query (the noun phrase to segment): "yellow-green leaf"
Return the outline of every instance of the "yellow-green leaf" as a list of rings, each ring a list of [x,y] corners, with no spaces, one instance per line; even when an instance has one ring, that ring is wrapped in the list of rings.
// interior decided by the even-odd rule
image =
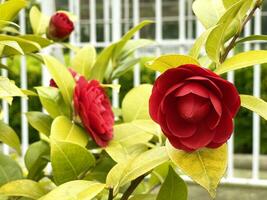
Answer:
[[[210,194],[214,198],[216,194],[216,189],[221,179],[225,173],[227,166],[227,146],[226,144],[216,149],[209,149],[205,148],[191,153],[176,149],[167,141],[166,143],[166,147],[171,160],[184,174],[192,178],[196,182],[206,189]]]
[[[241,106],[246,108],[256,113],[262,117],[266,120],[267,120],[267,102],[259,98],[253,96],[247,95],[240,95],[241,101]]]
[[[45,33],[49,23],[50,18],[42,13],[40,11],[36,6],[33,6],[30,11],[29,15],[30,17],[30,21],[34,34],[41,35]]]
[[[152,90],[152,85],[148,84],[143,84],[129,91],[122,101],[122,115],[125,122],[129,122],[134,120],[143,119],[150,119],[149,111],[148,110],[149,98],[151,94]]]
[[[53,190],[49,193],[40,199],[41,200],[57,200],[61,199],[68,200],[90,200],[94,198],[97,195],[105,188],[105,184],[98,183],[96,182],[81,180],[75,180],[77,181],[72,181],[61,185]]]
[[[199,65],[199,62],[195,59],[193,57],[182,55],[177,54],[175,55],[164,55],[159,57],[152,61],[146,63],[146,65],[147,67],[156,71],[163,72],[169,69],[173,68],[186,64],[192,64]]]
[[[76,53],[76,54],[72,60],[72,62],[71,67],[78,73],[85,76],[88,79],[92,68],[95,63],[96,59],[96,52],[95,48],[91,45],[86,45]]]
[[[43,58],[46,66],[51,75],[58,86],[62,94],[64,100],[67,106],[71,107],[72,106],[73,92],[75,83],[74,79],[71,74],[66,67],[62,64],[55,58],[51,56],[47,55],[42,55]]]
[[[220,74],[226,73],[226,72],[235,70],[248,67],[259,64],[267,63],[267,51],[265,50],[254,50],[252,51],[244,52],[236,55],[228,59],[218,67],[215,71],[215,73]]]
[[[45,191],[37,182],[31,180],[23,179],[22,180],[18,180],[10,182],[4,185],[0,188],[0,195],[8,196],[13,197],[24,197],[32,199],[38,199],[47,193]]]
[[[88,138],[88,133],[84,131],[85,130],[75,124],[68,118],[64,116],[58,116],[53,122],[51,128],[51,133],[50,137],[55,140],[70,142],[77,144],[84,147],[87,145],[89,137]]]

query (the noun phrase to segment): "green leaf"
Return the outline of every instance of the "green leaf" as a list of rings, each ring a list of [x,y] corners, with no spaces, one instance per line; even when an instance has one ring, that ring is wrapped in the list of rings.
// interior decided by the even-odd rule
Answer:
[[[119,163],[112,168],[107,176],[107,178],[106,183],[108,187],[114,188],[115,192],[116,192],[119,187],[124,185],[130,182],[140,176],[146,173],[165,162],[169,160],[168,154],[167,153],[165,147],[157,147],[143,153],[136,157],[129,159],[124,161],[126,162]]]
[[[239,28],[238,28],[240,26],[239,21],[235,21],[242,17],[240,13],[241,13],[245,14],[250,7],[252,0],[240,0],[239,2],[235,4],[225,12],[223,16],[222,16],[217,24],[217,26],[213,29],[212,30],[207,39],[206,46],[206,50],[207,54],[210,58],[212,60],[217,63],[221,62],[220,61],[220,58],[221,50],[225,42],[233,36]],[[238,27],[237,26],[236,28],[236,23],[238,23]]]
[[[250,41],[266,41],[267,39],[267,35],[250,35],[252,36],[245,37],[237,41],[236,44],[238,44]]]
[[[75,83],[74,79],[71,74],[66,67],[62,64],[55,58],[51,56],[47,55],[42,55],[43,58],[46,66],[51,75],[56,83],[62,94],[64,100],[67,106],[70,107],[72,106],[73,92]]]
[[[141,23],[134,27],[125,34],[120,40],[120,41],[116,43],[116,45],[113,55],[113,59],[119,58],[118,57],[120,54],[122,50],[126,44],[134,35],[134,34],[145,26],[147,26],[149,24],[153,23],[153,21],[145,20],[146,21],[142,21]]]
[[[17,162],[16,162],[8,156],[5,155],[0,152],[0,186],[4,185],[4,184],[14,180],[21,179],[23,178],[22,170],[21,169]]]
[[[24,39],[28,41],[30,41],[36,43],[41,47],[43,48],[48,46],[54,43],[53,42],[53,41],[50,40],[41,36],[37,35],[27,34],[28,35],[22,35],[17,37],[23,39]],[[24,48],[24,52],[27,53],[29,53],[34,52],[34,51],[30,49],[28,50]]]
[[[97,195],[105,188],[105,184],[98,183],[96,182],[81,180],[76,180],[78,181],[73,181],[63,184],[56,188],[46,195],[39,200],[54,200],[58,199],[71,200],[77,199],[78,200],[90,200],[94,198]]]
[[[22,55],[24,54],[23,50],[20,46],[16,41],[12,41],[5,40],[1,41],[0,42],[0,46],[3,46],[0,48],[3,48],[3,51],[8,52],[10,52],[11,55],[14,51],[14,54],[18,54]],[[1,52],[0,54],[1,56],[3,52]]]
[[[103,50],[101,52],[98,56],[96,61],[93,67],[89,76],[89,79],[95,79],[101,82],[102,82],[105,75],[107,69],[110,63],[111,59],[111,57],[113,53],[115,46],[115,44],[111,44],[111,45],[107,47]]]
[[[84,147],[87,145],[89,137],[88,138],[88,133],[82,128],[75,124],[68,118],[64,116],[58,116],[53,122],[51,128],[51,133],[50,138],[56,140],[69,142],[77,144]]]
[[[241,0],[223,0],[223,3],[226,9],[227,8],[228,9],[229,8],[239,1]]]
[[[220,18],[223,14],[225,10],[222,0],[195,0],[192,6],[194,12],[197,17],[206,29],[207,29],[213,26],[218,22]]]
[[[147,84],[143,84],[129,91],[122,101],[122,115],[125,122],[129,122],[134,120],[143,119],[150,119],[149,111],[148,110],[149,98],[151,94],[152,90],[152,85]]]
[[[72,61],[71,67],[78,73],[85,76],[86,78],[90,78],[89,77],[91,70],[95,63],[96,59],[96,52],[95,48],[91,45],[87,45],[85,46],[77,52]]]
[[[4,185],[0,188],[0,195],[2,195],[14,197],[26,197],[32,199],[38,199],[47,193],[45,191],[38,183],[31,180],[24,179],[22,180],[18,180],[10,182]]]
[[[30,11],[29,15],[30,17],[30,21],[34,34],[41,35],[46,33],[46,30],[49,24],[50,18],[42,13],[40,11],[36,6],[33,6]]]
[[[200,35],[196,40],[194,44],[189,53],[189,55],[196,59],[198,59],[198,57],[199,57],[202,46],[205,44],[208,37],[210,33],[213,29],[214,27],[208,29]]]
[[[248,67],[259,64],[267,63],[267,51],[263,50],[257,50],[253,51],[249,51],[238,54],[228,59],[218,67],[215,71],[217,74],[221,74],[226,73],[226,72],[235,70]]]
[[[246,108],[256,113],[262,117],[266,120],[267,120],[267,102],[259,98],[253,96],[247,95],[240,95],[241,101],[241,106]]]
[[[214,199],[216,193],[216,189],[221,179],[225,173],[227,166],[227,146],[226,144],[216,149],[210,149],[206,148],[190,153],[181,150],[175,149],[167,140],[166,147],[170,158],[175,165],[184,173],[188,176],[192,178],[195,182],[199,184],[207,190]]]
[[[141,146],[143,145],[141,144],[146,144],[148,141],[152,139],[153,135],[157,135],[159,131],[159,127],[153,121],[149,120],[136,120],[138,121],[133,121],[129,123],[125,123],[117,125],[114,126],[114,138],[110,141],[109,145],[105,149],[108,154],[112,157],[114,161],[118,162],[122,162],[129,158],[134,156],[139,153],[141,153],[147,149],[146,145]]]
[[[95,159],[93,155],[86,149],[82,147],[79,145],[73,143],[67,142],[58,141],[51,139],[51,161],[53,172],[55,183],[59,185],[69,181],[76,180],[80,178],[80,176],[87,172],[95,163]]]
[[[187,200],[188,198],[188,194],[187,187],[185,183],[174,170],[170,165],[168,175],[165,180],[161,187],[157,197],[157,200],[167,200],[165,199],[172,200]]]
[[[41,177],[42,179],[42,172],[43,170],[46,166],[48,162],[49,161],[45,158],[50,156],[50,147],[48,143],[44,141],[41,140],[30,145],[29,148],[28,148],[24,158],[25,164],[28,170],[28,174],[27,178],[30,179],[38,181]]]
[[[27,112],[26,114],[28,121],[33,128],[34,128],[38,131],[44,134],[48,137],[49,137],[50,133],[51,126],[53,119],[48,115],[41,112]]]
[[[156,71],[163,72],[169,69],[173,68],[186,64],[192,64],[199,65],[198,61],[192,57],[183,55],[175,54],[173,55],[164,55],[159,57],[152,61],[146,63],[146,65],[147,67]]]
[[[134,196],[129,199],[131,200],[156,200],[156,195],[152,194],[136,194],[138,195],[134,195]]]
[[[0,98],[13,97],[19,96],[22,97],[26,97],[24,93],[14,84],[14,82],[5,77],[1,77],[0,75]]]
[[[112,72],[112,80],[118,78],[124,74],[128,71],[136,64],[140,61],[140,58],[131,58],[133,59],[129,59],[125,60],[123,63],[119,63],[121,64]]]
[[[7,21],[13,21],[13,20],[20,10],[27,6],[27,1],[23,0],[10,0],[8,1],[3,2],[5,3],[0,4],[0,20]],[[1,26],[0,26],[1,29],[3,27]]]
[[[70,108],[66,106],[66,105],[61,94],[58,89],[59,88],[49,87],[37,87],[34,89],[36,89],[40,99],[42,105],[45,109],[51,116],[53,118],[55,118],[62,115],[70,116]]]
[[[20,143],[19,137],[17,135],[13,129],[2,121],[0,119],[0,141],[8,145],[13,148],[20,154],[21,154]]]

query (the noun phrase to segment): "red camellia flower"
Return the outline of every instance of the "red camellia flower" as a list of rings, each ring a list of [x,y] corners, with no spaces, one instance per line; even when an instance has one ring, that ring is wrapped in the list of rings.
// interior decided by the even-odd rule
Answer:
[[[80,118],[84,126],[87,131],[98,145],[102,147],[107,146],[108,142],[112,139],[113,135],[114,116],[112,111],[111,106],[109,99],[104,90],[100,85],[98,81],[94,80],[88,81],[82,76],[81,76],[76,83],[76,86],[74,92],[74,108],[76,113]]]
[[[72,74],[73,78],[78,79],[79,78],[77,72],[76,73],[73,69],[69,68],[68,69],[71,74]],[[53,80],[55,79],[50,79],[50,84],[49,85],[50,87],[54,87],[58,88],[58,87],[55,81]]]
[[[63,40],[67,38],[71,33],[74,29],[74,25],[73,23],[65,13],[61,12],[57,12],[56,14],[51,17],[47,31],[47,36],[49,39],[58,40]]]
[[[184,150],[190,152],[197,150],[204,147],[213,148],[217,148],[225,143],[231,136],[233,129],[233,120],[240,107],[240,97],[237,90],[233,84],[225,80],[216,74],[209,70],[192,64],[187,64],[175,68],[169,69],[159,76],[154,85],[152,93],[149,102],[149,109],[152,119],[160,125],[164,134],[175,148]]]

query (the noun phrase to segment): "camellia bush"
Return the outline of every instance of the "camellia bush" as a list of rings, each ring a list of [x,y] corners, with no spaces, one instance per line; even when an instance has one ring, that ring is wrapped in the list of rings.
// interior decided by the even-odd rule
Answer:
[[[134,27],[118,41],[105,48],[97,55],[95,48],[90,44],[80,49],[64,43],[74,29],[73,16],[61,10],[51,17],[43,15],[35,6],[30,11],[31,23],[34,35],[20,36],[0,35],[0,41],[2,57],[27,54],[36,58],[46,66],[52,77],[49,86],[36,86],[36,92],[19,90],[9,79],[3,78],[11,89],[7,89],[5,84],[1,97],[8,101],[14,96],[37,95],[46,112],[30,112],[26,113],[30,125],[40,133],[40,140],[30,145],[24,157],[24,163],[11,156],[0,154],[0,194],[5,199],[38,199],[43,200],[68,199],[88,200],[92,199],[105,200],[121,199],[142,200],[188,200],[187,186],[183,179],[184,174],[206,189],[213,199],[216,195],[216,189],[227,168],[227,141],[231,136],[234,128],[233,121],[241,105],[267,119],[267,103],[260,99],[249,95],[240,95],[235,86],[220,76],[227,72],[267,62],[267,52],[263,50],[248,51],[229,57],[229,53],[240,43],[256,40],[265,40],[267,36],[255,35],[244,38],[240,38],[243,29],[247,22],[251,20],[256,10],[261,8],[262,0],[195,0],[193,6],[194,13],[207,30],[197,39],[188,55],[163,55],[147,63],[147,67],[161,73],[153,85],[144,84],[131,90],[124,98],[120,109],[112,109],[108,93],[111,89],[119,91],[120,86],[111,83],[120,77],[141,59],[134,56],[134,52],[139,48],[150,45],[153,41],[143,39],[137,40],[131,39],[136,32],[153,22],[145,21]],[[58,42],[75,51],[69,67],[52,56],[36,53],[41,48],[52,44]],[[0,15],[0,22],[4,24],[2,32],[7,31],[6,27],[17,26],[11,20],[26,4],[21,0],[22,6],[11,0],[0,5],[0,9],[9,9],[12,17],[5,18]],[[20,146],[18,138],[12,129],[1,122],[0,140],[20,153]],[[31,43],[38,49],[28,49]]]

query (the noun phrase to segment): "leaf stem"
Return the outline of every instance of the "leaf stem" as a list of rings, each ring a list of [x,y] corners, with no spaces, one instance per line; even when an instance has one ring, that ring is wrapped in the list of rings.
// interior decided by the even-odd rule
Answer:
[[[146,175],[145,174],[140,176],[139,177],[132,181],[130,185],[126,191],[121,198],[121,200],[128,200],[128,199],[140,183],[142,182]]]
[[[223,63],[226,59],[230,51],[234,48],[236,40],[240,37],[241,33],[248,21],[250,21],[252,19],[255,12],[261,5],[261,0],[258,0],[255,5],[253,9],[250,12],[248,16],[247,16],[242,24],[241,28],[238,32],[232,39],[229,44],[225,49],[225,50],[220,59],[220,63]]]
[[[111,188],[110,187],[109,192],[108,200],[113,200],[113,188]]]

